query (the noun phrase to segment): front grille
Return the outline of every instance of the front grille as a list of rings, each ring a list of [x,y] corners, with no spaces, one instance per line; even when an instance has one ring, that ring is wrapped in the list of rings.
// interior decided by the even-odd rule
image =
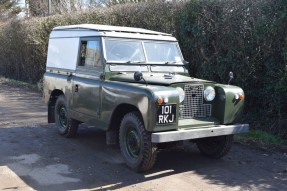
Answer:
[[[203,93],[204,89],[203,85],[186,85],[184,86],[185,98],[183,102],[183,105],[180,105],[180,118],[186,119],[193,118],[207,117],[211,116],[211,104],[203,104]]]

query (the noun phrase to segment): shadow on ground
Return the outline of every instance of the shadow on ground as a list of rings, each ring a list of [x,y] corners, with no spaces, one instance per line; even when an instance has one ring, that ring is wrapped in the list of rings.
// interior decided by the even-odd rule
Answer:
[[[192,147],[187,150],[178,150],[164,151],[159,154],[156,164],[152,170],[142,174],[134,173],[125,166],[118,147],[105,146],[105,133],[84,127],[80,128],[78,137],[74,139],[67,139],[60,136],[52,125],[40,125],[33,127],[22,127],[0,128],[0,152],[1,156],[0,165],[6,165],[22,178],[27,184],[37,190],[76,190],[80,189],[99,190],[111,190],[125,188],[128,190],[141,190],[142,186],[148,190],[158,190],[157,188],[164,190],[172,190],[175,188],[188,190],[188,185],[196,183],[197,181],[225,188],[244,190],[251,190],[256,188],[263,190],[287,190],[287,186],[285,182],[287,178],[286,174],[281,167],[282,163],[287,164],[282,158],[275,159],[268,154],[260,151],[255,152],[244,146],[236,145],[228,156],[219,160],[208,159],[200,155],[198,151]]]

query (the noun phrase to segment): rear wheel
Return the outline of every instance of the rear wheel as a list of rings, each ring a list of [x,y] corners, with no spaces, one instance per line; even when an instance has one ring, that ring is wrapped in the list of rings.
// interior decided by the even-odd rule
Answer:
[[[227,136],[222,136],[203,138],[196,141],[197,146],[201,153],[208,157],[213,158],[220,158],[226,155],[230,150],[233,143],[233,135],[225,135]]]
[[[119,136],[121,152],[128,167],[137,172],[145,171],[153,167],[156,159],[156,150],[157,150],[156,146],[151,143],[151,134],[145,130],[143,122],[138,112],[131,112],[126,114],[121,122]]]
[[[55,106],[55,118],[56,126],[60,134],[66,137],[74,137],[77,133],[79,122],[76,120],[70,118],[68,112],[66,102],[64,95],[60,95],[57,99]]]

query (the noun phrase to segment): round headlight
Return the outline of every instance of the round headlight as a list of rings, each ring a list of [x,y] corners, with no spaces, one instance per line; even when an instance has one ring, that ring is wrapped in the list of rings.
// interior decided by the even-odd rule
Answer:
[[[215,96],[215,89],[213,87],[209,86],[205,88],[204,93],[204,97],[206,101],[210,101],[214,100]]]
[[[179,101],[180,103],[184,101],[185,95],[185,93],[183,89],[179,87],[176,88],[179,94]]]

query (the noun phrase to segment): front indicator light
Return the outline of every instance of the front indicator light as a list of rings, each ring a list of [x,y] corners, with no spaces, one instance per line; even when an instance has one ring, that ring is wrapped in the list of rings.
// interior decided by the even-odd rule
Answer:
[[[157,103],[159,104],[168,103],[169,99],[168,97],[163,97],[165,98],[159,97],[157,99]]]
[[[164,103],[164,99],[161,97],[160,96],[157,100],[157,103],[160,104]]]
[[[236,93],[234,97],[235,100],[243,100],[245,97],[243,93]]]
[[[169,100],[168,97],[165,97],[164,99],[164,103],[168,103]]]
[[[239,96],[239,99],[242,100],[245,98],[244,94],[241,93]]]

